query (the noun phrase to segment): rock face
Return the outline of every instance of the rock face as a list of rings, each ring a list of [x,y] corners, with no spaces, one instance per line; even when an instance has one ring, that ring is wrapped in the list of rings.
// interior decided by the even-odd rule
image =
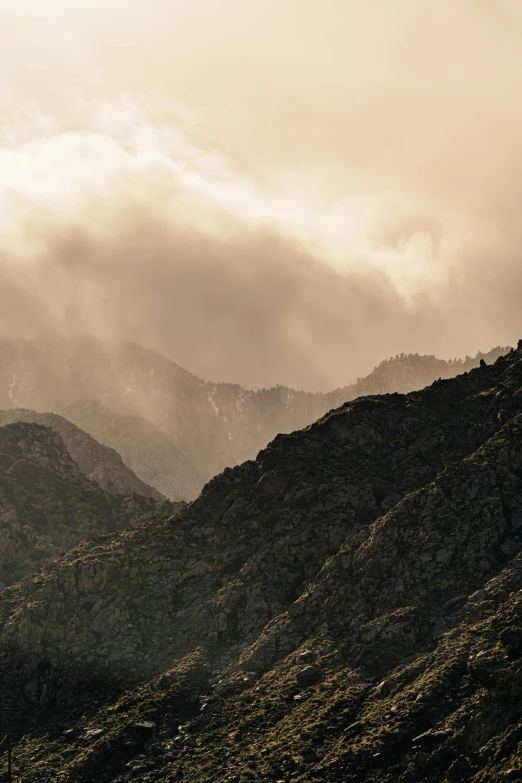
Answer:
[[[205,382],[162,356],[136,345],[113,345],[90,339],[71,341],[50,338],[31,341],[1,339],[0,344],[0,408],[26,408],[60,414],[121,455],[123,460],[141,479],[171,499],[191,500],[198,495],[206,481],[224,469],[252,458],[278,433],[299,429],[347,401],[363,395],[405,392],[420,388],[440,377],[452,377],[479,365],[481,360],[489,364],[508,349],[497,348],[486,354],[456,362],[447,362],[431,356],[398,356],[381,364],[367,377],[354,384],[326,394],[314,394],[281,387],[252,391],[235,384]]]
[[[302,431],[279,436],[253,460],[226,471],[208,483],[198,500],[175,515],[75,548],[41,572],[0,593],[0,679],[15,738],[15,757],[22,779],[76,783],[252,781],[344,781],[366,783],[520,780],[522,765],[522,536],[522,347],[492,364],[412,394],[362,398],[336,409]]]
[[[83,474],[100,485],[104,489],[112,493],[126,495],[134,493],[164,501],[163,495],[156,489],[148,485],[136,476],[123,462],[120,455],[112,449],[99,443],[91,436],[61,416],[50,413],[39,413],[29,410],[19,408],[0,411],[0,427],[17,422],[35,423],[55,430],[60,436],[68,452]]]
[[[105,491],[95,482],[85,477],[66,449],[62,440],[54,429],[31,423],[16,423],[0,427],[0,586],[3,587],[39,569],[48,561],[86,539],[119,531],[157,515],[173,513],[180,505],[165,501],[159,501],[131,492],[120,495]],[[96,458],[97,448],[93,447],[92,456]],[[77,436],[82,449],[84,439]]]

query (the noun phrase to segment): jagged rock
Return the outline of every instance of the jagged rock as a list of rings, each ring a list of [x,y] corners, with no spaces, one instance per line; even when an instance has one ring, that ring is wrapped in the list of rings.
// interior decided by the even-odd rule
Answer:
[[[85,731],[84,736],[83,734],[83,739],[87,741],[91,740],[91,741],[101,736],[105,732],[104,728],[93,728]]]
[[[309,665],[298,671],[296,675],[296,679],[299,685],[304,686],[310,685],[315,683],[320,678],[321,674],[321,669],[316,666]]]
[[[451,736],[451,732],[448,730],[438,731],[430,729],[412,740],[412,744],[415,746],[419,746],[432,749],[450,736]]]
[[[451,610],[463,605],[467,602],[469,596],[465,595],[459,595],[461,596],[456,596],[445,603],[443,607],[446,610]]]
[[[208,483],[199,498],[180,513],[71,550],[42,572],[0,592],[0,668],[6,704],[15,728],[18,767],[37,783],[61,771],[65,783],[127,783],[133,775],[148,783],[215,783],[237,775],[241,781],[285,778],[310,781],[421,781],[466,780],[487,783],[520,766],[522,674],[516,638],[522,615],[522,538],[511,523],[522,509],[522,351],[514,351],[495,363],[412,394],[362,398],[334,410],[300,432],[278,437],[252,461],[228,470]],[[145,743],[139,765],[126,768],[131,756],[120,752],[134,722],[155,722],[168,751],[155,755],[156,740]],[[104,735],[68,748],[52,738],[66,727],[104,727]],[[300,686],[296,677],[309,667],[321,674],[311,687]],[[392,494],[401,498],[383,514],[382,501]],[[270,490],[262,493],[259,480],[270,475]],[[308,650],[315,656],[309,664],[297,656]],[[43,748],[40,738],[45,729],[50,737]]]
[[[391,685],[389,681],[385,680],[378,684],[374,690],[374,696],[384,697],[388,696],[391,691]]]
[[[143,744],[154,737],[156,730],[156,726],[154,722],[150,721],[140,721],[130,725],[130,730],[133,735],[135,740],[140,744]]]
[[[461,756],[453,762],[448,771],[448,779],[453,783],[454,781],[460,783],[460,782],[469,780],[473,775],[473,771],[469,761],[465,756]]]
[[[309,664],[315,661],[315,656],[312,650],[304,650],[298,654],[297,659],[299,663],[305,663]]]

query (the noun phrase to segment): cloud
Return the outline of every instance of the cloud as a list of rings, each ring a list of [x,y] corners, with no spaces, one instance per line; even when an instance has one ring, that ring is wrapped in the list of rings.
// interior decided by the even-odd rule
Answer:
[[[85,333],[148,344],[204,377],[259,386],[281,383],[308,388],[327,388],[349,382],[391,354],[408,351],[456,355],[519,339],[522,286],[519,219],[522,113],[519,100],[522,54],[476,3],[393,1],[386,5],[348,0],[254,3],[247,9],[232,0],[166,4],[156,0],[150,5],[112,1],[102,4],[56,2],[51,19],[35,7],[0,3],[3,43],[0,59],[10,83],[0,90],[5,110],[0,135],[0,329],[4,334]],[[30,65],[19,55],[31,47]]]

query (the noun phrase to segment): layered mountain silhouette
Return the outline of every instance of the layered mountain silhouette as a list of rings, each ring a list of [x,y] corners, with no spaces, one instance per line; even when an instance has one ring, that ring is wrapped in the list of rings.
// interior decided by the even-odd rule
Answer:
[[[13,737],[16,770],[22,780],[114,783],[344,781],[364,783],[521,780],[522,763],[522,340],[517,350],[452,379],[439,380],[420,392],[363,397],[342,405],[300,431],[278,436],[255,459],[226,470],[207,484],[197,500],[174,515],[78,546],[40,572],[0,592],[0,659],[2,694]]]
[[[152,517],[172,514],[179,504],[142,495],[134,490],[143,484],[107,449],[69,423],[56,417],[36,417],[24,411],[24,418],[40,418],[53,424],[52,428],[27,421],[5,424],[10,417],[9,412],[0,417],[0,470],[0,588],[38,570],[50,560],[84,540],[122,530]],[[100,477],[113,488],[126,489],[120,494],[102,489],[95,477]],[[77,461],[73,460],[58,431],[64,432]],[[78,462],[83,465],[84,473],[80,469]],[[90,470],[90,478],[83,475]]]
[[[382,363],[368,376],[354,384],[328,393],[312,393],[281,387],[251,391],[236,384],[206,382],[161,355],[134,344],[112,344],[89,338],[74,340],[44,338],[33,341],[0,339],[0,408],[21,408],[61,415],[119,454],[125,464],[144,482],[172,500],[191,500],[197,496],[206,482],[224,469],[251,459],[279,433],[299,429],[347,401],[363,395],[408,392],[425,386],[440,377],[447,378],[471,369],[483,361],[489,364],[508,349],[500,348],[461,361],[447,362],[431,356],[403,355]]]
[[[120,455],[114,450],[99,443],[91,436],[63,417],[52,413],[39,413],[29,410],[17,408],[3,411],[0,410],[0,427],[19,422],[32,423],[51,428],[59,434],[68,452],[82,473],[108,491],[113,493],[126,495],[130,493],[135,493],[160,500],[165,499],[160,492],[139,479],[123,462]]]

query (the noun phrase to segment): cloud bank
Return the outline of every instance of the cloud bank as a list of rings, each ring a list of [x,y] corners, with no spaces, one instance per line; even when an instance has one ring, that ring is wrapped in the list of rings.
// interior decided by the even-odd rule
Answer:
[[[514,1],[496,3],[393,0],[265,1],[204,0],[166,2],[53,0],[45,3],[0,0],[0,99],[4,108],[0,130],[0,333],[27,337],[54,331],[136,341],[156,349],[208,379],[237,381],[254,387],[280,383],[312,389],[331,388],[352,381],[392,353],[414,351],[454,356],[516,341],[522,334],[522,273],[519,211],[522,153],[522,14]]]

